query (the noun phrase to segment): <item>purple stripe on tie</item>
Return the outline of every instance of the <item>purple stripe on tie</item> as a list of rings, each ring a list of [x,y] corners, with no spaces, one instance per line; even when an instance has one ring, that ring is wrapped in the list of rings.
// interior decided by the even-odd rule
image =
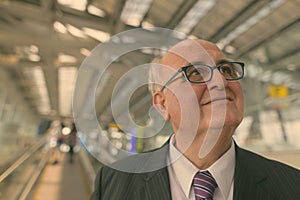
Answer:
[[[213,195],[216,187],[217,187],[217,184],[215,180],[208,170],[203,172],[197,172],[195,176],[194,177],[193,183],[195,195],[196,200],[207,199],[213,199]]]

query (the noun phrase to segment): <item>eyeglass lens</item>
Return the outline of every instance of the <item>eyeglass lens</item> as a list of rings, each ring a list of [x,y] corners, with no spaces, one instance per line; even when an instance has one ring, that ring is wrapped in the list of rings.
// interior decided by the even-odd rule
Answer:
[[[241,78],[243,75],[243,71],[242,66],[238,63],[227,63],[220,65],[219,68],[218,68],[220,72],[226,79],[231,80],[235,80]]]
[[[210,80],[212,75],[212,68],[208,66],[199,64],[194,64],[196,65],[190,65],[190,66],[186,68],[185,72],[188,79],[192,82],[205,82]],[[220,73],[228,80],[236,80],[242,78],[243,74],[243,70],[241,64],[237,63],[225,63],[217,67]]]

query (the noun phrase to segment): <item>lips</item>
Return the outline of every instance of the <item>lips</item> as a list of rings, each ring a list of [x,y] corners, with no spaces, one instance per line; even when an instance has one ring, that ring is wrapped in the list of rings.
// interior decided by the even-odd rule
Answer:
[[[210,100],[204,101],[206,102],[202,104],[204,105],[211,104],[211,103],[221,101],[231,101],[229,102],[233,101],[233,98],[229,97],[215,97],[212,99],[208,99]]]

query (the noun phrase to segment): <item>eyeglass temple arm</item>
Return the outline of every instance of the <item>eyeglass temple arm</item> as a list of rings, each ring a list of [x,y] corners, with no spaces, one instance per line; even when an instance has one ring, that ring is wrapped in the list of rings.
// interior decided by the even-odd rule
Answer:
[[[161,90],[161,92],[165,89],[168,84],[170,84],[170,83],[177,75],[183,71],[183,70],[181,67],[169,80],[165,83]]]

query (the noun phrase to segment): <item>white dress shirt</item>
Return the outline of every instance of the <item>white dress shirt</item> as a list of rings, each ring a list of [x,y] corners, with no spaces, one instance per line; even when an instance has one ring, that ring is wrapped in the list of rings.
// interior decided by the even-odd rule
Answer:
[[[195,200],[194,189],[192,185],[194,175],[199,171],[203,171],[208,170],[212,174],[216,181],[218,185],[214,193],[214,200],[233,200],[233,182],[235,163],[235,150],[233,140],[229,150],[212,165],[208,168],[204,170],[200,170],[191,162],[184,156],[179,151],[174,145],[175,143],[175,139],[174,134],[171,138],[170,143],[169,157],[168,157],[170,165],[168,166],[168,170],[170,182],[172,200]]]

